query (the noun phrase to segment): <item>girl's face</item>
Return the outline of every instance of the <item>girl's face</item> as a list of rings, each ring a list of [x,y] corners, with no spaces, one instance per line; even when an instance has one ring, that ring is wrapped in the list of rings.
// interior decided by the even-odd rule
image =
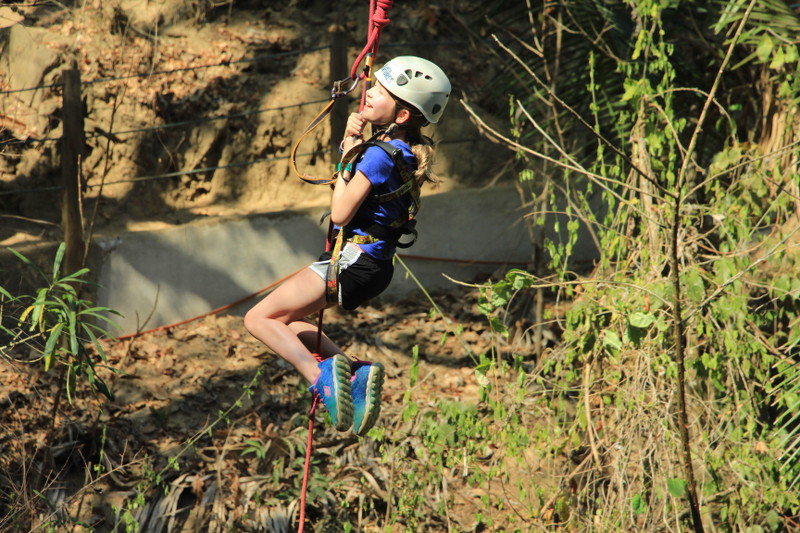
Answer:
[[[362,117],[369,122],[378,125],[384,125],[392,123],[395,119],[396,107],[396,103],[391,95],[377,80],[374,85],[367,91],[364,107],[362,111]]]

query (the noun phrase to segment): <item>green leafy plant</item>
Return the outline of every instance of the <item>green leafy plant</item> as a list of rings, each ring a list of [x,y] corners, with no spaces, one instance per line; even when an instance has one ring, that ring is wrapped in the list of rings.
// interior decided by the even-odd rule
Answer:
[[[1,350],[5,356],[12,357],[12,350],[22,345],[32,349],[36,356],[29,363],[40,362],[45,371],[57,370],[61,372],[61,387],[69,402],[73,400],[79,380],[85,380],[91,391],[111,398],[112,394],[106,382],[97,370],[102,367],[112,371],[100,339],[112,337],[103,326],[115,324],[107,315],[119,314],[110,308],[94,306],[87,300],[80,297],[79,287],[89,282],[83,278],[89,271],[85,267],[73,273],[62,274],[61,270],[65,247],[63,243],[58,247],[53,264],[52,275],[48,276],[35,264],[19,252],[9,249],[22,263],[35,272],[44,284],[34,295],[12,296],[9,291],[0,288],[3,309],[22,309],[16,320],[16,327],[3,326],[3,332],[11,339]]]
[[[529,218],[546,227],[551,273],[513,271],[483,289],[480,305],[493,331],[505,336],[512,302],[533,291],[548,290],[557,303],[572,298],[563,311],[563,343],[545,353],[527,381],[528,392],[558,425],[535,439],[536,445],[565,455],[578,466],[563,473],[572,489],[547,496],[539,516],[556,518],[572,528],[647,529],[674,520],[701,532],[707,519],[724,532],[754,525],[774,531],[800,508],[793,485],[798,480],[797,343],[798,292],[789,278],[796,278],[797,209],[796,124],[793,114],[799,94],[795,35],[800,23],[782,2],[712,3],[699,10],[684,3],[640,0],[620,5],[577,0],[545,12],[530,10],[532,42],[497,41],[530,82],[513,84],[511,133],[491,132],[515,151],[528,169],[518,173],[535,198],[547,198],[550,203],[530,202]],[[573,271],[578,231],[597,245],[598,257],[593,270]],[[761,90],[771,104],[762,107],[732,90],[740,79],[765,80]],[[769,116],[771,128],[753,127],[747,116]],[[685,37],[697,34],[702,45]]]
[[[65,396],[71,404],[76,401],[79,389],[87,389],[95,398],[112,396],[103,374],[116,372],[109,364],[101,341],[111,336],[103,326],[114,323],[107,317],[116,313],[108,308],[93,306],[91,302],[80,296],[80,289],[89,282],[84,278],[89,270],[83,269],[70,273],[62,273],[65,245],[61,243],[54,256],[52,272],[49,276],[24,255],[15,250],[10,250],[25,272],[34,275],[34,286],[41,285],[30,294],[14,294],[6,288],[0,287],[0,336],[3,340],[0,356],[10,362],[38,366],[42,372],[55,374],[56,391],[43,399],[51,404],[49,427],[32,449],[26,441],[19,444],[25,451],[18,460],[23,462],[27,452],[35,468],[13,463],[12,470],[22,478],[11,483],[16,494],[6,501],[14,511],[5,526],[24,528],[35,512],[41,511],[42,524],[51,527],[86,526],[79,518],[72,516],[63,502],[51,501],[51,487],[58,476],[48,469],[54,462],[53,450],[57,445],[61,428],[57,423],[61,400]],[[94,475],[103,476],[101,451],[101,462],[94,467]],[[87,467],[87,480],[93,476]],[[101,446],[105,443],[105,434]]]

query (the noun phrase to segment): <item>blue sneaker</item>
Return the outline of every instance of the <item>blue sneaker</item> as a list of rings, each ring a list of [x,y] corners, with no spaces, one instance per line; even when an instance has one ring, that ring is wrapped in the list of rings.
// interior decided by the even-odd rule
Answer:
[[[353,432],[359,436],[364,436],[373,427],[380,413],[382,387],[384,379],[384,368],[382,364],[363,361],[353,362],[351,389],[354,410],[353,419]]]
[[[334,427],[340,431],[345,431],[351,426],[353,419],[353,404],[351,394],[350,364],[347,358],[338,354],[319,363],[321,373],[309,389],[311,393],[317,395],[323,402],[331,418]]]

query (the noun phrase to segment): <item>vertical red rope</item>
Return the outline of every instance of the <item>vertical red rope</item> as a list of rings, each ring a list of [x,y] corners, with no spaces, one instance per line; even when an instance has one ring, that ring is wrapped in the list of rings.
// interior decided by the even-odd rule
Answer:
[[[308,479],[309,479],[310,463],[312,450],[314,415],[318,401],[318,397],[314,395],[310,412],[309,426],[307,444],[307,448],[305,461],[303,481],[302,483],[300,505],[300,512],[298,529],[298,533],[302,533],[304,528]]]
[[[371,0],[370,13],[367,43],[358,56],[351,69],[351,79],[355,80],[359,77],[358,70],[359,66],[367,54],[371,52],[376,57],[379,44],[381,32],[384,27],[390,23],[388,13],[393,5],[393,0]]]

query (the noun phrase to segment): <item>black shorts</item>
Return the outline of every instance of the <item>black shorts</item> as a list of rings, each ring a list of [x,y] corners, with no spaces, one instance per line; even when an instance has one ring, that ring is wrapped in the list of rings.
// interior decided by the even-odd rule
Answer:
[[[339,262],[338,296],[339,304],[344,310],[354,310],[364,303],[382,293],[390,284],[393,274],[394,266],[392,260],[378,260],[361,251],[357,245],[348,242],[340,253]],[[325,280],[332,253],[329,251],[322,254],[317,262],[313,263],[310,268]]]

